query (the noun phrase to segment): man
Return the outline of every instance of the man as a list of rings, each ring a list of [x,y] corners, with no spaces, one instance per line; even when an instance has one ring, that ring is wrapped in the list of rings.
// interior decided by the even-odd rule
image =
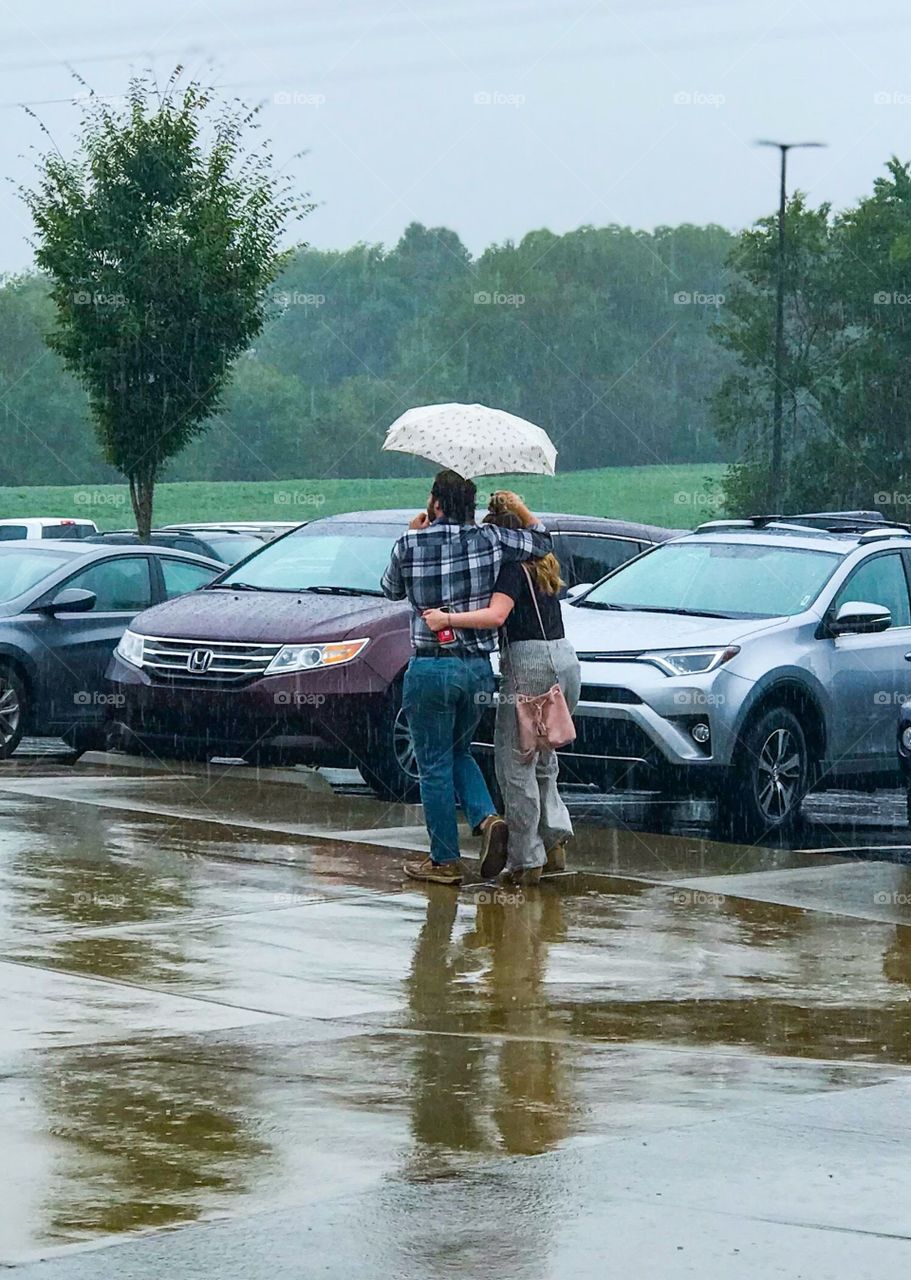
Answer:
[[[414,609],[410,633],[415,653],[405,673],[403,702],[413,738],[431,850],[429,858],[404,864],[410,878],[458,886],[464,875],[458,839],[457,806],[461,806],[475,834],[482,836],[481,871],[485,878],[505,866],[508,833],[505,821],[498,816],[470,745],[484,705],[492,700],[495,684],[489,656],[497,644],[496,630],[454,632],[450,643],[440,643],[446,634],[432,632],[421,616],[423,609],[436,608],[469,611],[487,606],[502,562],[542,557],[552,550],[550,538],[515,495],[509,495],[531,527],[517,530],[475,523],[476,485],[447,469],[435,477],[427,510],[419,514],[396,543],[381,585],[389,599],[408,599]]]

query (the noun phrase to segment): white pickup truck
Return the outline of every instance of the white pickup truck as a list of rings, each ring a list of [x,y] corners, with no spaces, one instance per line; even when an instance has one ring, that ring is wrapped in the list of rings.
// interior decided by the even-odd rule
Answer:
[[[0,519],[0,541],[54,539],[61,540],[82,539],[98,532],[95,522],[89,519],[53,517],[47,518]]]

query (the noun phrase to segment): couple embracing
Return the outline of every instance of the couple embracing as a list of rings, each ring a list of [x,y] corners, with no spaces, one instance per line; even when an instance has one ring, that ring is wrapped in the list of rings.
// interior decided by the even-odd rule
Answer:
[[[475,522],[476,485],[451,471],[442,471],[434,481],[428,505],[396,543],[381,585],[391,599],[408,599],[414,609],[410,630],[415,653],[406,671],[403,702],[413,738],[431,850],[429,858],[404,864],[410,878],[458,886],[464,876],[457,822],[458,806],[481,841],[481,877],[528,885],[539,883],[543,871],[564,870],[566,842],[572,837],[571,819],[557,789],[558,761],[553,750],[523,751],[519,707],[522,696],[544,694],[558,683],[570,712],[576,707],[580,685],[579,663],[565,636],[559,602],[560,574],[548,534],[515,493],[495,493],[482,525]],[[490,703],[496,685],[489,657],[499,644],[502,687],[497,709],[495,743],[496,774],[504,799],[505,819],[498,814],[470,746],[485,704]]]

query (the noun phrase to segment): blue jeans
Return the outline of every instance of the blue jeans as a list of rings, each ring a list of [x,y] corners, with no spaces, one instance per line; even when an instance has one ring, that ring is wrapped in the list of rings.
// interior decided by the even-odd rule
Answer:
[[[413,658],[406,669],[402,700],[412,733],[420,781],[420,789],[431,846],[431,857],[436,864],[456,860],[460,855],[457,822],[457,805],[461,807],[472,829],[495,811],[487,785],[469,748],[485,704],[490,704],[496,686],[488,657],[439,657]]]

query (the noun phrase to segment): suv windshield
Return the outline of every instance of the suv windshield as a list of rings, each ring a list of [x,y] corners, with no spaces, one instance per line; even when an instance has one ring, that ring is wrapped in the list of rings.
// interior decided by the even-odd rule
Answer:
[[[617,571],[578,602],[581,607],[602,607],[696,613],[727,617],[770,617],[791,616],[808,608],[839,561],[837,553],[759,544],[707,542],[668,543]]]
[[[266,590],[298,591],[320,587],[334,587],[365,594],[381,594],[380,579],[388,564],[393,544],[403,530],[372,525],[336,524],[321,527],[315,524],[302,528],[276,542],[267,544],[244,564],[218,581],[226,585],[236,582]]]

